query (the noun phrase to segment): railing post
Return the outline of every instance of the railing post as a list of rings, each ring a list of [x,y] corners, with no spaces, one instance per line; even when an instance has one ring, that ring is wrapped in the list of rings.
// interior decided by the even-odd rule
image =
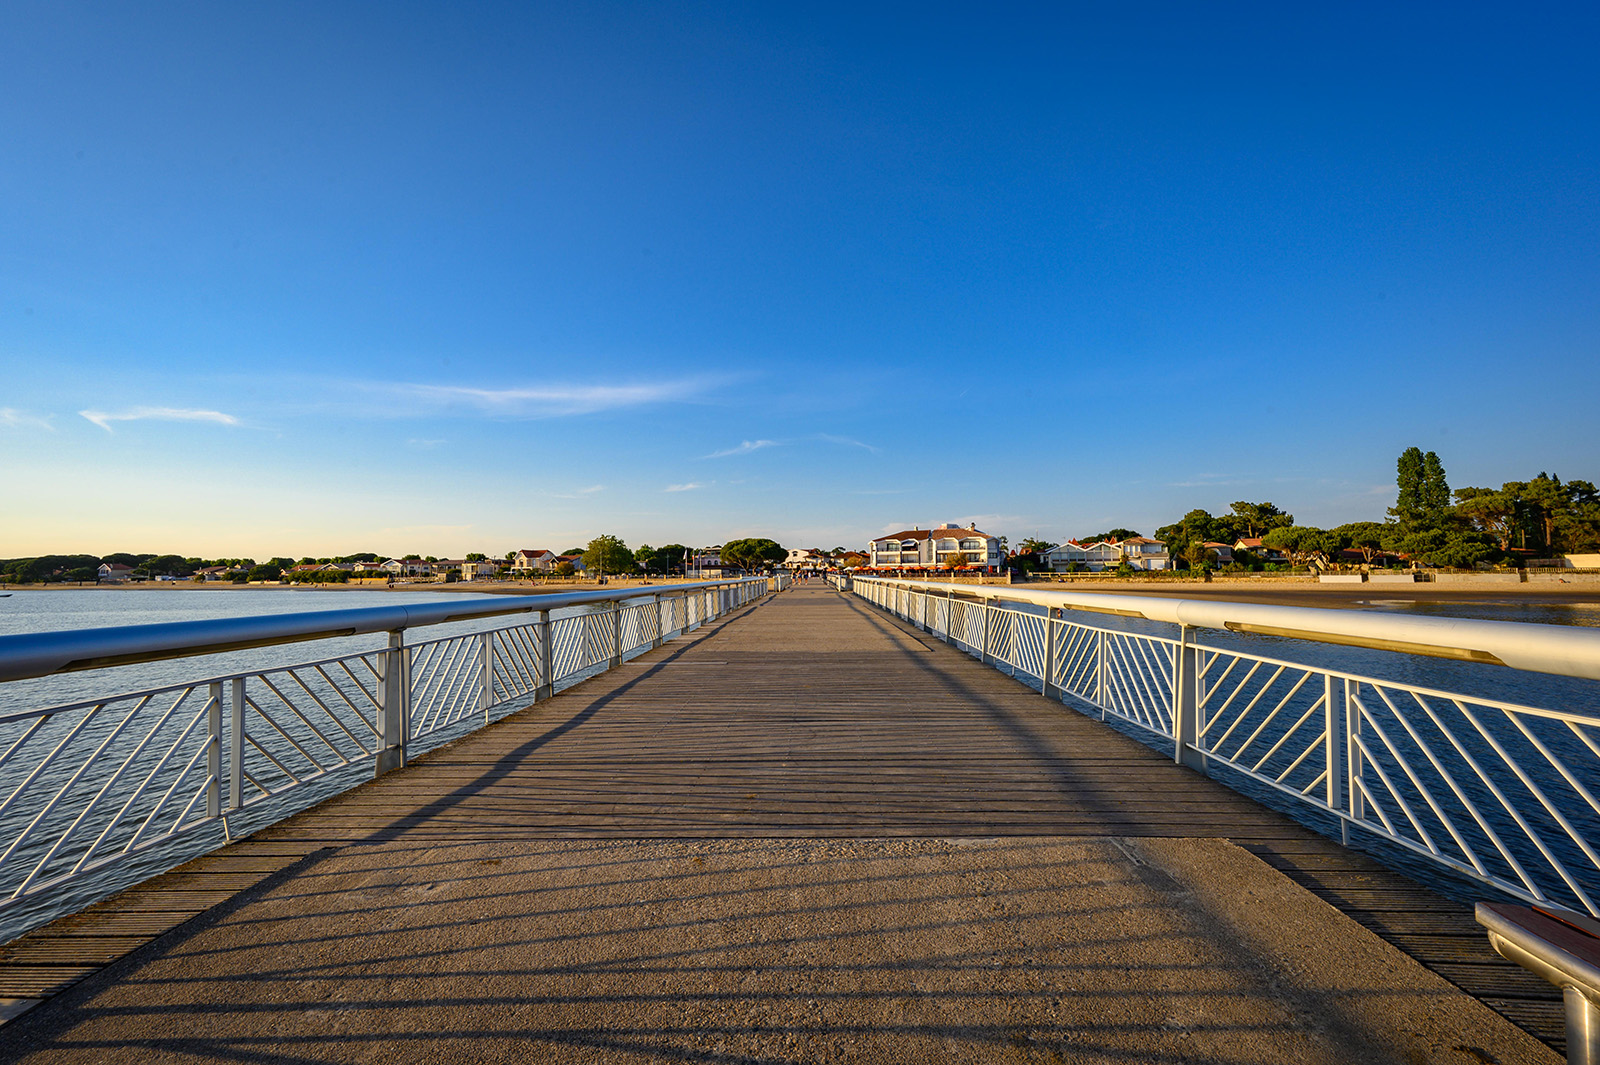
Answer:
[[[494,703],[495,688],[494,679],[494,641],[492,632],[485,632],[480,635],[480,702],[484,717],[484,723],[488,725],[490,718],[490,708]]]
[[[1347,754],[1347,788],[1349,820],[1342,824],[1342,838],[1348,846],[1350,824],[1365,821],[1365,798],[1360,786],[1364,768],[1364,758],[1357,740],[1361,732],[1361,714],[1359,704],[1359,682],[1346,679],[1344,685],[1345,721],[1345,735]]]
[[[1192,643],[1194,629],[1190,626],[1180,626],[1180,642],[1174,666],[1172,719],[1175,745],[1174,754],[1176,762],[1203,772],[1206,765],[1205,754],[1198,749],[1201,727],[1198,693],[1199,651]]]
[[[1044,620],[1045,632],[1043,652],[1044,656],[1041,671],[1042,694],[1048,698],[1060,699],[1061,695],[1055,675],[1055,668],[1057,629],[1055,621],[1056,608],[1047,607]]]
[[[1342,679],[1325,674],[1324,683],[1326,749],[1325,754],[1326,789],[1325,796],[1328,807],[1337,813],[1343,811],[1346,780],[1344,772],[1347,756],[1346,752],[1344,687]]]
[[[230,708],[229,742],[230,746],[229,763],[230,778],[228,808],[232,810],[240,809],[243,804],[244,764],[244,748],[246,736],[245,718],[246,698],[245,679],[241,677],[233,679]]]
[[[405,763],[405,747],[408,729],[406,700],[408,687],[405,683],[403,629],[389,632],[387,649],[380,656],[381,670],[379,724],[379,747],[375,761],[375,776],[403,767]]]
[[[981,661],[987,665],[992,664],[993,660],[990,649],[990,634],[991,630],[990,617],[991,607],[987,599],[978,599],[981,612]]]
[[[609,668],[616,668],[620,666],[622,661],[621,620],[621,609],[619,600],[611,600],[609,604],[610,624],[610,644]]]
[[[208,740],[207,763],[206,815],[209,819],[221,816],[221,784],[222,712],[223,686],[221,682],[213,682],[209,687],[207,707]]]
[[[1108,639],[1106,631],[1100,629],[1097,633],[1096,675],[1096,691],[1095,704],[1101,708],[1103,721],[1107,713],[1107,667]]]
[[[670,601],[659,594],[653,597],[655,629],[652,635],[651,644],[652,650],[661,648],[663,640],[663,633],[666,627],[662,619],[662,607],[665,600],[668,604],[670,610]]]
[[[535,690],[535,702],[552,698],[555,664],[553,658],[552,624],[549,611],[536,611],[536,629],[539,647],[540,666],[542,670],[542,677]]]

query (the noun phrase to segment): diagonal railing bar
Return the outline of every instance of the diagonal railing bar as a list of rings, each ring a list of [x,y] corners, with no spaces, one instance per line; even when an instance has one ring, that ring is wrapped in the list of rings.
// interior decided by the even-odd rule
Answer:
[[[275,732],[307,761],[318,774],[326,769],[319,760],[313,755],[293,736],[278,721],[255,697],[247,697],[246,703],[248,707],[255,710],[258,718],[268,724]],[[265,676],[260,678],[272,693],[282,699],[281,695]],[[335,757],[338,752],[334,750]]]
[[[149,770],[143,779],[125,801],[117,814],[108,820],[103,830],[90,846],[71,872],[75,874],[89,857],[97,851],[111,834],[130,815],[145,792],[161,775],[169,761],[203,719],[202,715],[209,711],[211,700],[207,699],[207,704],[191,717],[190,723],[155,764]],[[136,847],[140,834],[137,830],[121,851],[126,852]],[[199,754],[207,754],[213,741],[209,739],[200,749]]]
[[[194,689],[186,688],[157,718],[146,731],[145,735],[127,754],[95,793],[81,808],[78,814],[36,863],[33,870],[16,890],[24,891],[43,869],[48,866],[87,821],[93,812],[135,764],[139,757],[153,742],[165,724],[178,712]],[[205,704],[191,716],[189,724],[169,747],[167,752],[147,776],[146,782],[160,770],[171,753],[185,741],[202,715],[208,711],[211,701],[209,697]],[[145,785],[141,784],[123,807],[123,813],[142,794]],[[101,839],[115,827],[121,815],[108,823]],[[129,713],[122,724],[130,726],[136,715]],[[115,731],[107,740],[115,739]]]
[[[1588,898],[1583,888],[1578,884],[1549,846],[1542,833],[1533,826],[1500,787],[1491,773],[1480,772],[1480,776],[1507,813],[1523,831],[1525,835],[1537,848],[1544,859],[1578,895]],[[1459,700],[1456,707],[1507,765],[1515,766],[1514,762],[1475,714]],[[1537,784],[1531,786],[1534,795],[1553,816],[1557,813]],[[1600,868],[1600,859],[1587,844],[1581,834],[1578,838],[1591,862]],[[1515,867],[1521,869],[1514,856],[1507,855]],[[1537,886],[1529,882],[1529,891],[1537,891]],[[1463,750],[1463,756],[1472,762],[1472,756]],[[1526,785],[1526,775],[1522,779]]]
[[[262,674],[259,678],[260,682],[276,697],[285,709],[305,726],[328,750],[333,757],[342,761],[346,760],[342,752],[300,709],[293,699],[275,684],[270,674]],[[292,678],[296,675],[292,669],[285,672]],[[309,753],[301,749],[307,758],[313,758]]]
[[[1375,692],[1389,709],[1392,715],[1438,776],[1462,804],[1475,822],[1484,827],[1483,819],[1476,806],[1459,786],[1454,776],[1435,754],[1431,746],[1418,732],[1406,715],[1395,704],[1387,691],[1380,687]],[[1488,869],[1474,848],[1463,835],[1450,816],[1433,797],[1433,788],[1427,788],[1408,768],[1408,775],[1421,791],[1429,806],[1462,851],[1480,874],[1487,875]],[[1411,697],[1421,704],[1422,698],[1412,691]]]
[[[1334,814],[1341,836],[1355,829],[1520,898],[1552,899],[1600,912],[1600,717],[1472,697],[1199,644],[1122,628],[1089,625],[1057,615],[1085,610],[1125,615],[1152,622],[1213,628],[1483,662],[1591,680],[1600,679],[1600,633],[1560,626],[1394,617],[1363,612],[961,585],[903,579],[837,578],[837,585],[1016,676],[1041,680],[1044,693],[1119,720],[1152,743],[1174,744],[1179,679],[1195,705],[1176,757],[1192,750],[1204,759],[1187,764],[1261,787],[1296,809]]]
[[[154,823],[173,795],[193,771],[200,759],[207,755],[207,747],[203,745],[194,751],[186,765],[173,779],[171,783],[141,824],[124,849],[126,851],[136,849],[147,828]],[[188,810],[193,808],[195,798],[199,797],[203,792],[198,790],[196,794],[174,820],[167,834],[181,824]]]
[[[345,723],[337,712],[305,682],[298,670],[290,669],[289,674],[304,692],[351,741],[364,753],[372,754],[372,749],[354,732]],[[335,684],[319,665],[313,669],[328,685],[329,690],[336,694],[355,718],[364,726],[369,737],[377,736],[376,723],[367,719],[337,684]]]

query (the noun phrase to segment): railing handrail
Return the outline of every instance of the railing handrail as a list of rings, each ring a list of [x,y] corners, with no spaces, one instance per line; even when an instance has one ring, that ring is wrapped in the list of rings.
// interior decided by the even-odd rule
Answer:
[[[732,578],[712,581],[526,596],[496,596],[494,601],[464,600],[162,623],[0,636],[0,681],[26,679],[67,672],[370,633],[389,632],[486,617],[546,611],[587,604],[692,593],[766,578]]]
[[[1271,605],[1106,593],[1083,593],[895,578],[855,577],[856,581],[987,600],[1009,601],[1133,617],[1184,626],[1271,635],[1303,640],[1502,665],[1526,671],[1600,680],[1600,629],[1533,623],[1454,618],[1414,618],[1360,610]]]

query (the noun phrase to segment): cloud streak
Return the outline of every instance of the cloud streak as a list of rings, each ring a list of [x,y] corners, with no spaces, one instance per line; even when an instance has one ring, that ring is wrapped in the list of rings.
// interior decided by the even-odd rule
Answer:
[[[705,391],[706,385],[697,379],[613,385],[552,384],[494,389],[414,383],[390,384],[369,382],[355,386],[382,393],[401,401],[391,414],[414,414],[419,407],[426,411],[473,411],[494,416],[514,418],[542,418],[565,417],[685,401]]]
[[[768,447],[779,446],[777,441],[764,439],[754,440],[746,440],[736,447],[718,451],[708,454],[703,458],[711,459],[746,454]]]
[[[681,484],[669,485],[662,490],[666,492],[679,492],[697,490],[706,486],[703,483],[693,482]]]
[[[35,429],[42,429],[48,431],[55,431],[48,417],[31,414],[25,411],[7,407],[0,409],[0,428]]]
[[[78,412],[81,416],[109,433],[113,433],[112,423],[119,422],[148,420],[211,423],[237,427],[241,422],[235,417],[219,411],[141,406],[118,412],[83,410]]]

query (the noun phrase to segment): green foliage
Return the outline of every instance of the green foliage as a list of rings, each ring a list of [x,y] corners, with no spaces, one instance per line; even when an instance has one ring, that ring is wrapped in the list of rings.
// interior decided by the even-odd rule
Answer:
[[[783,561],[787,556],[787,551],[773,540],[765,538],[748,538],[729,541],[722,547],[721,556],[723,561],[750,570],[764,568],[765,565]]]
[[[634,562],[633,554],[621,539],[614,536],[604,534],[591,540],[586,548],[582,550],[583,562],[590,574],[598,576],[631,572]]]
[[[247,579],[251,581],[276,581],[280,579],[284,568],[278,564],[276,559],[271,562],[254,567],[248,572]]]
[[[1051,550],[1055,545],[1047,541],[1034,538],[1027,538],[1020,542],[1017,549],[1020,553],[1032,555]]]
[[[1397,461],[1397,503],[1389,512],[1408,530],[1437,527],[1447,516],[1451,495],[1442,463],[1434,452],[1423,453],[1416,446],[1405,449]]]
[[[1361,551],[1366,563],[1370,565],[1379,553],[1396,550],[1401,535],[1399,525],[1366,521],[1350,523],[1339,526],[1329,532],[1340,541],[1341,548],[1347,546]]]
[[[472,562],[479,561],[486,561],[486,554],[479,552],[470,552],[465,555],[464,561]]]
[[[968,555],[963,552],[957,551],[947,556],[944,564],[946,568],[952,571],[956,571],[961,569],[970,564],[971,560]]]
[[[1136,537],[1140,535],[1137,531],[1124,528],[1115,528],[1105,532],[1077,538],[1080,544],[1090,544],[1105,541],[1119,541]]]
[[[1253,503],[1245,501],[1237,501],[1231,504],[1232,515],[1220,519],[1223,529],[1213,530],[1225,532],[1217,540],[1231,543],[1243,538],[1254,538],[1262,536],[1273,528],[1292,526],[1294,522],[1293,515],[1283,512],[1272,502]]]
[[[573,577],[576,573],[576,567],[570,562],[563,562],[557,564],[551,568],[552,575],[562,577]]]
[[[671,543],[655,549],[654,556],[656,563],[664,573],[683,572],[686,554],[692,557],[692,550],[685,545],[676,543]]]
[[[139,569],[151,576],[173,576],[182,577],[191,575],[195,568],[187,560],[180,556],[169,554],[148,559]]]

